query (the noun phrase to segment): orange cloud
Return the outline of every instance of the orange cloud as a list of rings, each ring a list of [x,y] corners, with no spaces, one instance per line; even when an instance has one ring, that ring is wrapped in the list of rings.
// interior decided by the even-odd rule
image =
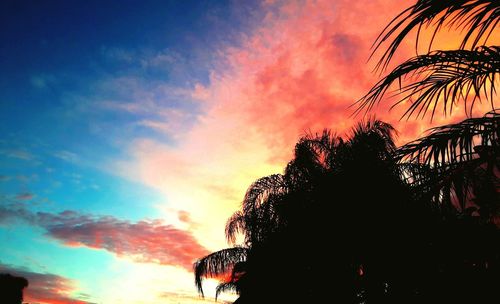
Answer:
[[[190,272],[195,259],[210,253],[192,236],[191,232],[179,229],[160,220],[145,220],[137,222],[132,222],[115,218],[111,216],[97,217],[72,211],[65,211],[57,214],[41,212],[33,213],[21,208],[5,208],[0,208],[0,223],[15,219],[21,219],[45,229],[46,235],[61,241],[67,246],[76,247],[83,246],[96,249],[103,249],[121,256],[129,257],[136,261],[154,263],[164,265],[179,266]],[[189,213],[183,212],[182,217],[183,221],[190,221]]]
[[[40,223],[47,231],[47,235],[61,241],[68,246],[84,246],[97,249],[104,249],[117,255],[130,257],[136,261],[155,263],[166,265],[179,266],[190,271],[195,260],[201,256],[207,255],[208,251],[198,243],[191,233],[166,224],[159,220],[151,221],[140,221],[135,223],[110,217],[94,218],[66,212],[62,215],[45,214],[47,220]]]

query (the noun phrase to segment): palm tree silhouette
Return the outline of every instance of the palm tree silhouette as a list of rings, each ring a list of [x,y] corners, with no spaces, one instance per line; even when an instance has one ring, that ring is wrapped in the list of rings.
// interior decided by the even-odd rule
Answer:
[[[400,213],[411,200],[409,184],[400,175],[401,170],[393,157],[396,150],[393,137],[395,132],[391,125],[376,120],[369,120],[356,126],[349,137],[345,140],[326,130],[322,134],[308,135],[300,139],[295,148],[295,154],[282,175],[278,174],[259,179],[249,187],[242,204],[242,208],[229,219],[226,228],[226,236],[229,242],[234,245],[236,233],[244,233],[244,245],[217,251],[195,262],[195,276],[197,289],[202,293],[202,278],[207,277],[224,277],[223,281],[217,289],[217,293],[231,289],[240,295],[237,303],[271,303],[302,300],[307,301],[324,299],[323,290],[335,290],[336,297],[353,303],[363,298],[376,298],[384,294],[384,284],[389,278],[380,270],[387,270],[390,242],[395,235],[391,228],[404,226]],[[326,240],[337,243],[334,251],[315,248]],[[329,282],[320,279],[326,273],[331,277]]]
[[[459,216],[451,211],[459,207],[446,208],[446,204],[456,204],[458,189],[466,189],[451,173],[461,168],[437,166],[441,156],[433,152],[441,136],[448,139],[455,131],[452,126],[439,127],[428,137],[397,149],[394,143],[395,130],[389,124],[373,119],[357,125],[345,140],[329,131],[303,136],[295,146],[295,154],[282,175],[273,175],[259,179],[249,187],[242,204],[242,208],[229,219],[226,228],[226,236],[230,244],[235,245],[236,235],[241,232],[244,236],[243,244],[210,254],[195,263],[195,275],[197,288],[202,293],[202,278],[215,277],[222,279],[216,293],[232,290],[239,294],[237,304],[260,303],[315,302],[334,300],[343,303],[415,303],[472,301],[478,303],[487,303],[496,299],[496,279],[500,273],[500,238],[498,229],[483,217],[473,216]],[[495,128],[474,130],[475,126],[487,125],[489,117],[468,121],[472,137],[478,136],[486,142],[499,139]],[[475,167],[485,169],[466,176],[473,183],[483,183],[479,176],[490,169],[487,162]],[[488,201],[490,193],[483,190],[485,196],[475,194],[476,200],[483,200],[493,206],[497,201]],[[438,179],[447,172],[451,179]],[[472,157],[456,153],[458,157]]]
[[[429,226],[432,232],[417,252],[424,253],[407,266],[419,265],[420,269],[414,269],[408,272],[428,281],[423,285],[414,281],[408,285],[418,291],[418,297],[405,297],[406,302],[415,299],[419,302],[466,302],[487,303],[496,300],[494,292],[500,253],[498,231],[500,205],[500,115],[495,108],[497,83],[500,70],[500,47],[484,45],[495,31],[500,20],[500,2],[488,0],[420,0],[393,19],[376,40],[374,53],[385,42],[393,38],[377,65],[377,70],[385,69],[401,43],[413,29],[417,28],[417,42],[422,29],[430,25],[434,26],[434,32],[428,47],[428,53],[414,57],[401,64],[380,80],[358,103],[357,112],[371,110],[385,95],[389,88],[397,84],[400,98],[393,107],[406,101],[411,101],[402,118],[430,116],[431,120],[440,106],[444,115],[451,114],[457,102],[463,102],[469,118],[461,122],[431,129],[425,136],[407,144],[397,150],[395,156],[402,168],[401,173],[411,185],[414,201],[418,201],[436,211],[437,218]],[[444,27],[462,30],[462,40],[457,50],[431,51],[436,34]],[[483,98],[490,103],[492,111],[481,117],[471,118],[474,106]],[[415,236],[419,238],[423,236],[424,229]],[[428,255],[430,247],[434,255]]]
[[[410,166],[406,174],[413,179],[413,183],[420,188],[418,192],[436,205],[453,212],[465,215],[478,215],[485,222],[494,221],[499,214],[500,194],[499,166],[500,148],[500,113],[490,112],[480,118],[471,118],[456,124],[446,125],[432,129],[427,136],[418,139],[405,145],[398,149],[396,156]]]
[[[434,26],[434,32],[429,45],[429,52],[412,58],[401,64],[384,77],[362,98],[358,102],[358,111],[369,110],[383,98],[387,92],[395,83],[399,84],[398,90],[401,97],[393,107],[407,100],[411,101],[402,118],[412,116],[423,117],[429,113],[432,120],[440,104],[444,115],[451,114],[455,105],[460,101],[464,102],[468,116],[472,116],[474,105],[483,98],[490,102],[492,110],[483,117],[470,118],[456,124],[433,128],[427,135],[404,146],[398,151],[399,157],[412,165],[407,173],[421,186],[422,193],[432,196],[432,200],[439,205],[451,211],[479,215],[486,221],[493,221],[497,218],[500,207],[499,180],[500,146],[500,116],[495,108],[496,88],[500,74],[500,47],[484,45],[495,31],[500,20],[500,2],[489,0],[418,0],[415,4],[396,16],[383,31],[374,43],[374,53],[388,40],[393,39],[377,64],[378,69],[385,69],[401,43],[413,29],[417,28],[417,46],[419,36],[423,28],[430,25]],[[444,27],[462,30],[462,40],[457,50],[438,51],[430,51],[436,34]],[[406,82],[416,75],[420,78],[415,81]],[[427,174],[422,175],[424,168]]]

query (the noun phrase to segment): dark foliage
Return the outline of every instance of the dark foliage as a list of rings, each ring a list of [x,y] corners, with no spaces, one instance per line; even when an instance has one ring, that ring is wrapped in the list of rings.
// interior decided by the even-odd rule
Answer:
[[[1,303],[8,304],[21,304],[23,300],[23,289],[28,286],[28,282],[25,278],[13,276],[9,274],[0,274],[0,297]]]
[[[201,289],[201,278],[226,275],[217,292],[235,290],[240,296],[236,303],[309,303],[332,301],[343,303],[420,303],[460,301],[466,299],[480,304],[496,298],[495,276],[499,274],[500,242],[498,231],[491,222],[456,209],[452,212],[445,212],[429,199],[423,190],[434,191],[430,184],[433,167],[424,162],[402,160],[413,160],[409,148],[396,149],[393,139],[394,129],[389,125],[374,119],[354,127],[351,137],[344,140],[327,131],[322,134],[305,136],[296,145],[294,159],[288,164],[283,175],[274,175],[258,180],[248,190],[241,210],[229,219],[227,231],[228,236],[241,231],[245,236],[245,249],[238,247],[217,252],[202,259],[195,265],[197,285]],[[428,177],[416,183],[417,176],[413,172]],[[409,167],[422,167],[421,171]]]

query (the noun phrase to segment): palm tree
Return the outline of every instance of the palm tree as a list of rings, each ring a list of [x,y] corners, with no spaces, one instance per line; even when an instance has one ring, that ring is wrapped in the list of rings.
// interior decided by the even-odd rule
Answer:
[[[195,278],[195,284],[199,292],[203,295],[202,282],[204,277],[223,279],[221,284],[217,287],[216,294],[216,298],[221,292],[232,290],[240,292],[240,287],[238,282],[245,271],[246,266],[246,262],[250,249],[265,241],[268,236],[280,226],[279,219],[275,209],[275,205],[280,198],[285,192],[286,187],[282,175],[276,174],[261,178],[254,182],[248,189],[244,198],[241,211],[236,211],[228,220],[226,226],[226,238],[229,244],[235,245],[237,235],[242,232],[245,238],[243,246],[237,246],[221,250],[208,255],[197,261],[194,266]]]
[[[468,117],[472,116],[474,106],[483,99],[489,102],[492,110],[483,117],[470,118],[458,123],[433,129],[425,136],[398,149],[399,158],[407,163],[407,169],[413,169],[406,172],[421,189],[419,193],[431,195],[433,201],[444,208],[458,213],[479,215],[486,221],[495,219],[500,208],[499,187],[499,167],[500,159],[499,140],[500,116],[495,108],[496,92],[500,74],[500,46],[491,46],[485,45],[498,27],[500,19],[500,2],[491,0],[418,0],[415,4],[402,12],[388,24],[374,43],[374,54],[386,41],[392,40],[377,64],[377,68],[384,71],[401,43],[413,29],[417,29],[417,46],[419,36],[424,27],[434,26],[434,32],[430,42],[428,53],[416,56],[399,65],[384,77],[362,98],[358,102],[358,112],[371,109],[380,102],[390,88],[397,84],[399,99],[392,107],[409,100],[409,105],[402,118],[431,116],[431,120],[440,108],[444,115],[451,114],[457,104],[463,101]],[[457,50],[442,50],[430,51],[437,32],[446,27],[463,31],[462,39]]]
[[[234,213],[226,225],[226,238],[233,246],[238,232],[244,235],[244,244],[210,254],[195,263],[195,276],[197,289],[202,293],[202,278],[207,277],[216,277],[224,279],[217,289],[217,293],[234,289],[240,296],[237,303],[268,303],[298,300],[308,301],[324,299],[323,290],[328,289],[335,293],[336,298],[353,303],[362,299],[382,295],[383,281],[389,278],[381,274],[380,258],[385,261],[390,244],[380,239],[380,234],[393,235],[389,226],[400,225],[401,219],[396,214],[404,203],[409,203],[409,187],[401,177],[400,170],[393,157],[396,150],[393,127],[378,120],[369,120],[356,126],[349,137],[345,140],[326,130],[321,134],[307,135],[300,139],[295,148],[295,155],[286,168],[284,174],[272,175],[259,179],[250,186],[244,198],[241,210]],[[334,252],[316,247],[326,240],[338,242]],[[331,281],[318,280],[327,273]],[[368,253],[378,251],[377,258],[369,257]],[[352,192],[353,187],[363,187],[362,191]],[[382,241],[385,245],[383,250],[377,249]],[[375,204],[373,200],[384,201],[384,204]],[[387,198],[387,190],[393,194]],[[359,292],[365,288],[364,296]],[[341,233],[350,230],[350,234]]]
[[[413,179],[414,187],[420,187],[418,194],[425,196],[436,204],[447,209],[470,215],[479,215],[484,221],[492,221],[498,215],[500,204],[499,162],[500,158],[500,113],[490,112],[480,118],[470,118],[456,124],[447,125],[431,129],[427,136],[418,139],[399,148],[396,157],[406,164],[414,165],[405,173]],[[421,173],[424,168],[425,174]]]
[[[500,46],[487,45],[489,39],[498,28],[500,17],[500,2],[492,0],[418,0],[414,5],[405,10],[393,19],[376,40],[374,54],[386,41],[392,40],[375,67],[381,71],[385,70],[399,46],[412,30],[417,30],[417,43],[422,30],[427,27],[435,28],[426,54],[420,54],[399,65],[379,81],[358,103],[357,112],[369,111],[382,100],[391,87],[396,86],[399,99],[392,107],[405,103],[409,105],[402,118],[433,116],[440,110],[445,115],[451,114],[457,104],[462,101],[469,118],[461,122],[431,129],[425,136],[403,146],[396,151],[395,157],[399,162],[402,175],[411,186],[413,199],[435,210],[436,218],[429,224],[430,230],[423,230],[414,237],[420,238],[425,234],[430,234],[427,240],[421,242],[423,250],[416,248],[422,257],[406,266],[419,265],[410,272],[429,282],[423,285],[413,280],[410,286],[419,292],[418,302],[469,302],[486,303],[495,300],[496,278],[499,274],[500,251],[498,222],[500,207],[500,115],[496,109],[496,92],[500,71]],[[437,33],[445,27],[462,31],[462,40],[456,50],[431,50]],[[492,109],[482,117],[471,117],[477,102],[486,100]]]

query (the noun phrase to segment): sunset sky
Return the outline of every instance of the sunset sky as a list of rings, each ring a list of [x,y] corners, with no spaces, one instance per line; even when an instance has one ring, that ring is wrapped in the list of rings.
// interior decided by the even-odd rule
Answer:
[[[375,60],[368,61],[371,44],[391,18],[413,2],[399,0],[237,1],[54,1],[0,1],[0,135],[0,272],[10,272],[29,278],[24,300],[42,303],[212,303],[215,281],[207,281],[206,301],[199,299],[194,286],[192,262],[208,253],[225,247],[224,222],[239,206],[247,187],[258,177],[281,172],[292,154],[294,144],[301,134],[330,128],[342,135],[361,117],[352,117],[352,103],[364,95],[380,76],[373,72]],[[394,124],[400,133],[398,143],[404,143],[422,134],[428,127],[463,118],[464,114],[458,105],[453,117],[399,121],[404,106],[389,111],[389,101],[380,104],[371,114]],[[415,55],[414,37],[410,36],[395,56],[394,63]],[[442,48],[457,46],[448,32],[439,42]]]

